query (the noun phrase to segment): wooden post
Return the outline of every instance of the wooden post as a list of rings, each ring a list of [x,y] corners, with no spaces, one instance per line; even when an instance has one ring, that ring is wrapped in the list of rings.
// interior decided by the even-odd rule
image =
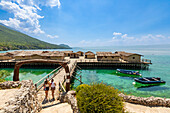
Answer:
[[[19,71],[20,65],[16,65],[14,69],[14,72],[13,81],[19,81]]]
[[[66,73],[66,91],[67,93],[70,89],[70,73]]]
[[[82,76],[80,74],[80,80],[82,85]]]

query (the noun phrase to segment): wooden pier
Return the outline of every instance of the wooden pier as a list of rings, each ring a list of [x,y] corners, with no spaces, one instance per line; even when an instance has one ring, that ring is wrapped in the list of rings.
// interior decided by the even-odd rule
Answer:
[[[69,88],[70,86],[70,79],[67,79],[68,73],[66,73],[64,68],[61,66],[57,68],[50,73],[45,76],[40,80],[36,83],[35,84],[36,88],[37,87],[38,98],[40,102],[43,102],[45,95],[43,88],[43,86],[45,79],[52,80],[50,79],[54,79],[54,81],[56,84],[56,89],[55,93],[58,93],[54,95],[59,95],[60,91],[65,92],[67,91],[64,86],[68,85],[66,84],[69,83]],[[70,62],[68,62],[68,65],[70,73],[69,72],[70,77],[72,77],[77,65],[77,61],[75,60],[70,60]],[[53,103],[46,103],[48,104],[43,104],[42,108],[44,106],[49,106],[51,104],[55,104]]]
[[[64,85],[68,83],[70,84],[70,77],[71,79],[75,71],[76,67],[77,66],[78,66],[83,69],[94,69],[98,68],[105,69],[115,69],[119,68],[130,69],[148,69],[150,64],[152,64],[151,61],[151,60],[146,59],[142,59],[141,62],[137,63],[132,63],[121,60],[117,61],[108,61],[110,60],[104,61],[98,61],[96,57],[93,59],[87,59],[82,56],[83,57],[75,58],[71,58],[67,57],[63,60],[65,61],[58,61],[61,62],[66,62],[68,63],[69,73],[66,73],[65,69],[63,67],[56,63],[51,63],[54,61],[47,63],[42,62],[38,62],[23,64],[22,68],[54,68],[58,67],[58,68],[54,70],[49,74],[44,77],[35,84],[37,88],[37,90],[40,90],[46,78],[47,78],[50,80],[53,78],[57,84],[58,89],[60,87],[58,86]],[[0,68],[14,68],[15,64],[19,63],[20,62],[25,62],[22,60],[23,61],[7,60],[5,61],[1,61],[0,64]],[[35,59],[38,60],[46,60],[44,59]],[[78,78],[73,77],[76,79]],[[56,62],[55,59],[54,62]],[[82,83],[82,81],[79,82]],[[67,88],[68,90],[68,85]]]

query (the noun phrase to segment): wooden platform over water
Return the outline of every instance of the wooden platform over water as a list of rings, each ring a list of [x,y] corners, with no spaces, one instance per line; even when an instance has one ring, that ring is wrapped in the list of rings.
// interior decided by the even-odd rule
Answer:
[[[71,60],[77,61],[78,66],[80,66],[82,68],[109,68],[114,69],[118,68],[131,69],[148,69],[150,64],[153,64],[150,62],[146,62],[146,60],[142,60],[141,62],[137,63],[132,63],[119,60],[121,61],[98,61],[97,58],[93,59],[86,59],[83,57],[78,58],[74,58],[70,59],[71,58],[67,57],[66,56],[65,61],[73,61]],[[55,68],[61,66],[58,64],[42,63],[32,63],[28,64],[25,64],[21,67],[24,68]],[[11,60],[5,60],[0,62],[0,68],[14,68],[16,62],[20,62],[19,61]]]

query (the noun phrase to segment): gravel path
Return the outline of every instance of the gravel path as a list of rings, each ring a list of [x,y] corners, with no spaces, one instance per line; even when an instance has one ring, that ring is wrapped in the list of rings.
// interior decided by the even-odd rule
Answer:
[[[0,109],[2,109],[5,104],[5,102],[9,101],[12,97],[14,97],[15,92],[19,89],[7,89],[5,90],[0,90]]]

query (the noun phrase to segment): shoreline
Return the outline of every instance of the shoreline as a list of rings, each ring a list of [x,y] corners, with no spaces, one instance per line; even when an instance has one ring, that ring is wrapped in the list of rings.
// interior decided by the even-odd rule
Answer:
[[[125,111],[132,113],[170,113],[170,108],[168,107],[162,107],[158,106],[154,107],[146,106],[137,104],[127,103],[129,102],[124,102],[125,106],[124,105]]]

